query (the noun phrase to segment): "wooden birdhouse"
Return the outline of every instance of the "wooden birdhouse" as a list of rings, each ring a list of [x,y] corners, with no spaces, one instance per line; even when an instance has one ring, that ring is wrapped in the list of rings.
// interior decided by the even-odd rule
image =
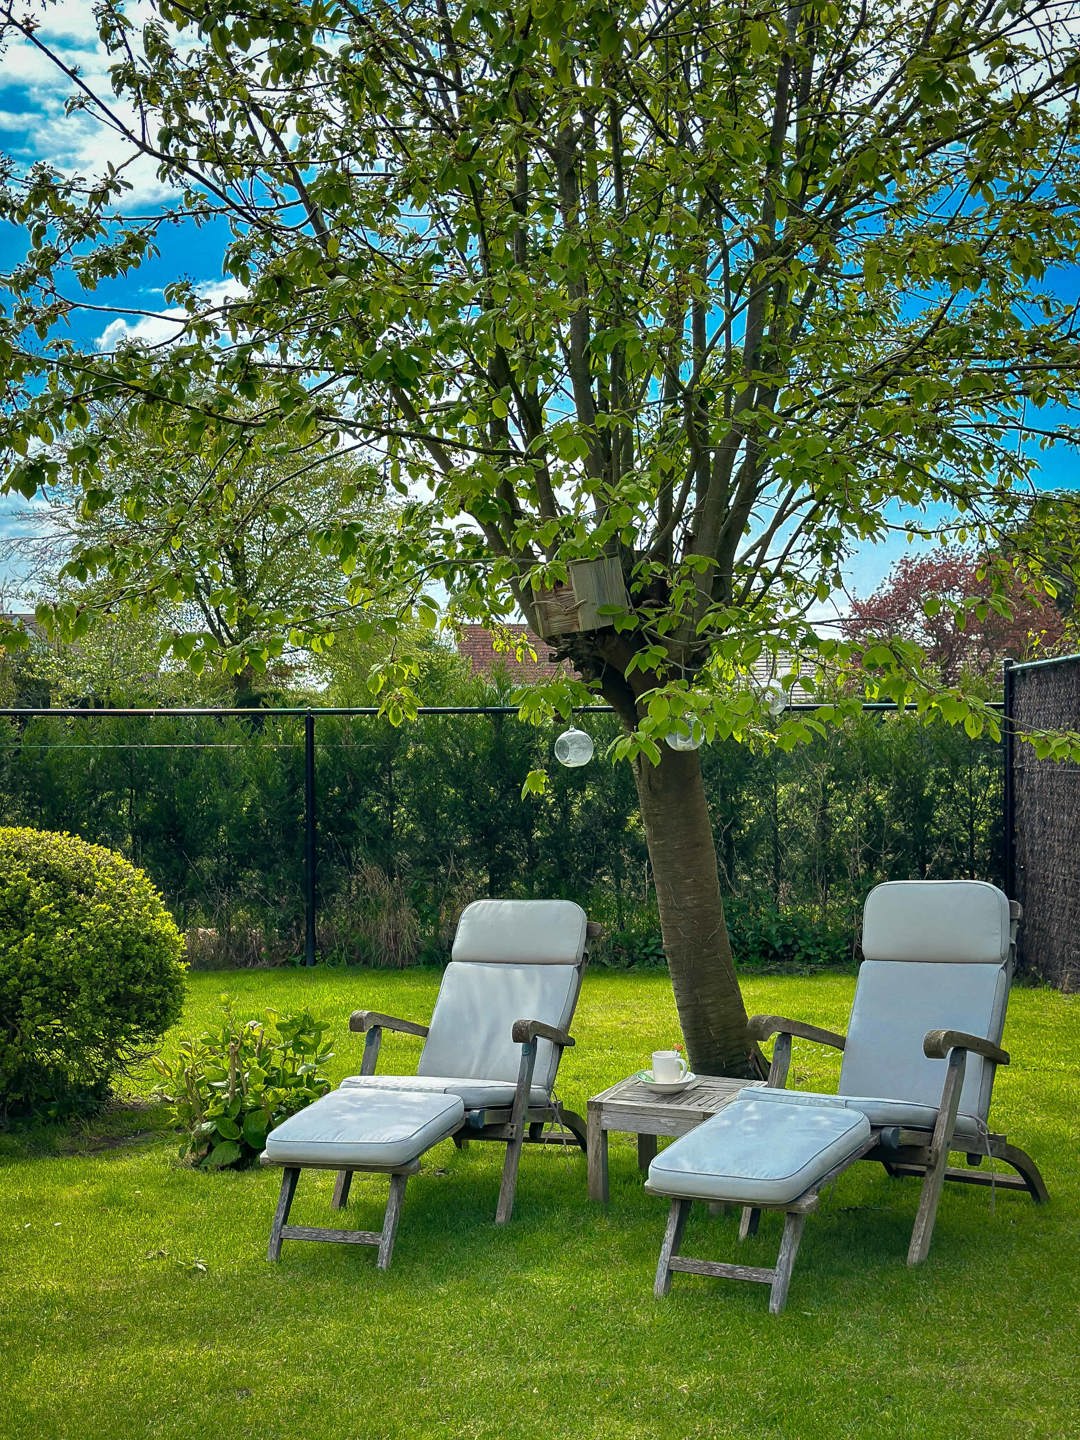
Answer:
[[[569,562],[569,582],[535,592],[533,600],[533,624],[539,636],[549,640],[563,635],[593,631],[612,625],[612,616],[598,613],[603,606],[629,607],[629,598],[623,579],[620,561],[616,556],[603,556],[597,559]]]

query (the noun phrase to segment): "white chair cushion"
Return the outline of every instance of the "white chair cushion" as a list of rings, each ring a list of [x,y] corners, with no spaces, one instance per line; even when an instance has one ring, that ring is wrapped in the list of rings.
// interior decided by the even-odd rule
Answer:
[[[862,947],[865,958],[887,961],[942,961],[968,963],[1004,963],[1010,953],[1010,920],[1008,899],[999,888],[982,881],[961,880],[957,881],[904,881],[883,883],[871,891],[864,905]]]
[[[570,1023],[580,989],[581,969],[576,965],[453,962],[445,970],[418,1069],[418,1074],[516,1083],[521,1059],[521,1046],[512,1041],[512,1026],[517,1019],[540,1020],[562,1029]],[[536,1088],[551,1091],[559,1056],[549,1041],[539,1040],[533,1081]]]
[[[375,1074],[348,1077],[341,1082],[342,1088],[354,1089],[412,1091],[419,1093],[456,1095],[461,1098],[467,1110],[512,1106],[516,1086],[509,1083],[470,1078],[425,1075],[409,1076]],[[530,1103],[539,1106],[547,1105],[550,1092],[534,1086],[530,1092]]]
[[[764,1100],[791,1105],[831,1106],[863,1113],[873,1127],[897,1126],[930,1130],[936,1122],[937,1108],[880,1097],[852,1096],[787,1090],[782,1088],[764,1087],[754,1093]],[[973,1148],[978,1149],[982,1145],[979,1121],[976,1116],[958,1112],[954,1133],[957,1139],[975,1142]]]
[[[775,1206],[790,1204],[826,1174],[862,1149],[871,1134],[867,1117],[836,1106],[785,1105],[777,1101],[761,1103],[755,1090],[751,1099],[745,1091],[735,1101],[660,1152],[650,1165],[647,1186],[650,1192],[693,1199]]]
[[[452,960],[491,963],[568,965],[581,963],[584,951],[587,919],[584,910],[574,902],[562,900],[507,900],[485,899],[468,904],[460,917],[452,950]]]
[[[387,1169],[413,1161],[434,1144],[455,1132],[464,1121],[464,1106],[460,1097],[441,1094],[395,1091],[380,1092],[337,1089],[287,1119],[267,1136],[264,1159],[281,1165],[358,1166]]]
[[[945,1076],[945,1061],[927,1058],[923,1051],[923,1036],[932,1029],[956,1029],[1000,1043],[1008,994],[1008,971],[1001,963],[952,965],[927,962],[896,963],[891,961],[865,960],[860,968],[837,1090],[843,1095],[882,1096],[917,1105],[938,1107]],[[987,1118],[994,1068],[977,1055],[968,1054],[959,1108],[964,1114]]]

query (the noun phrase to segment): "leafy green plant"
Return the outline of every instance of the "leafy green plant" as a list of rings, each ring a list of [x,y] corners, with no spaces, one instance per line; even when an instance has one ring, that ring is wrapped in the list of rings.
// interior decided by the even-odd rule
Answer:
[[[813,920],[797,912],[780,910],[768,905],[753,908],[738,900],[729,900],[725,906],[735,961],[740,970],[787,971],[801,973],[842,966],[852,960],[850,936],[837,927]]]
[[[183,940],[159,893],[144,873],[113,852],[70,835],[18,828],[0,828],[0,1112],[56,1118],[95,1108],[106,1096],[113,1078],[154,1044],[181,1014],[184,986]]]
[[[332,1083],[320,1069],[332,1056],[332,1047],[323,1040],[330,1025],[305,1012],[285,1017],[267,1009],[263,1019],[237,1019],[232,1002],[225,996],[223,1021],[215,1028],[181,1041],[176,1062],[155,1058],[154,1067],[165,1082],[154,1092],[171,1107],[175,1120],[186,1133],[179,1152],[204,1169],[239,1168],[254,1161],[262,1151],[268,1132],[287,1118],[328,1092]]]
[[[594,956],[594,962],[615,969],[646,968],[662,968],[665,964],[665,952],[657,921],[646,913],[639,923],[604,934]]]

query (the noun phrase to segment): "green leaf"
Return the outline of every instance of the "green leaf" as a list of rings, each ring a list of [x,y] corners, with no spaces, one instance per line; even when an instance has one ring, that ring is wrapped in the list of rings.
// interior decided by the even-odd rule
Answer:
[[[209,1169],[218,1169],[235,1164],[241,1155],[241,1146],[231,1139],[214,1145],[202,1163],[203,1167]]]
[[[254,1150],[259,1151],[263,1149],[268,1131],[266,1119],[259,1113],[247,1115],[244,1120],[243,1129],[243,1137],[244,1143]]]
[[[521,793],[523,798],[529,795],[543,795],[548,789],[549,779],[547,771],[539,769],[529,771],[522,786]]]

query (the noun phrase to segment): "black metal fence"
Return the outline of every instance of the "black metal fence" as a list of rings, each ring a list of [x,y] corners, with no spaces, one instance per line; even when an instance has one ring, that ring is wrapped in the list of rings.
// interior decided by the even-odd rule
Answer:
[[[355,957],[441,960],[460,904],[483,893],[572,895],[582,899],[629,956],[655,954],[658,943],[647,856],[629,767],[602,762],[569,772],[550,762],[553,733],[518,724],[512,707],[431,707],[413,724],[393,730],[371,708],[306,710],[0,710],[0,820],[70,830],[127,854],[151,873],[206,963],[258,963]],[[790,753],[726,743],[702,751],[723,880],[746,947],[776,943],[777,916],[797,916],[849,945],[863,897],[872,884],[891,877],[969,875],[1002,880],[1004,851],[1002,747],[874,705],[860,719]],[[602,750],[617,730],[610,711],[600,707],[578,713]],[[549,766],[550,791],[539,800],[520,796],[525,775],[539,764]]]

